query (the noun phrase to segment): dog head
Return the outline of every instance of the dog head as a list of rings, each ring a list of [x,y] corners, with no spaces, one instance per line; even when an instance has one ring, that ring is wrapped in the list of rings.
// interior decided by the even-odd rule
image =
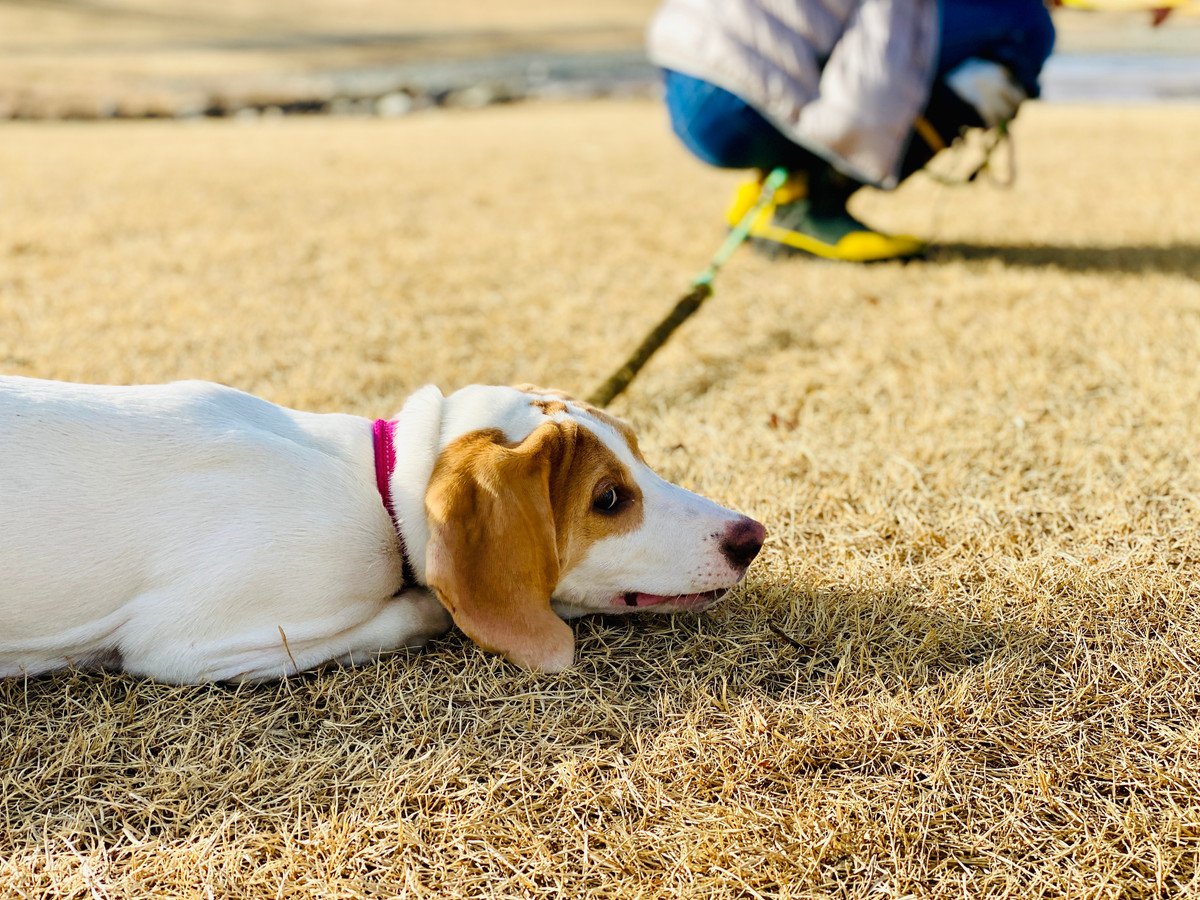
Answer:
[[[609,414],[563,395],[534,388],[471,386],[444,398],[437,455],[424,497],[429,538],[425,558],[426,581],[463,632],[484,649],[532,670],[561,671],[573,662],[574,635],[563,619],[588,613],[669,612],[705,609],[741,580],[764,542],[764,526],[660,478],[646,465],[630,427]]]

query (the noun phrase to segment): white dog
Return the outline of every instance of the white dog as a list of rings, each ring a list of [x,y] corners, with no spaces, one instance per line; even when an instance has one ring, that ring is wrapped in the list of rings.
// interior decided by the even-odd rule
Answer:
[[[573,633],[562,619],[592,612],[700,610],[741,579],[764,541],[762,525],[658,478],[647,466],[627,425],[598,410],[550,391],[473,385],[446,397],[431,385],[412,395],[394,421],[298,412],[213,383],[185,382],[161,386],[102,387],[0,376],[0,676],[37,673],[69,665],[113,668],[176,683],[275,678],[335,660],[356,664],[396,648],[418,646],[455,623],[481,647],[534,670],[560,671],[573,662]]]

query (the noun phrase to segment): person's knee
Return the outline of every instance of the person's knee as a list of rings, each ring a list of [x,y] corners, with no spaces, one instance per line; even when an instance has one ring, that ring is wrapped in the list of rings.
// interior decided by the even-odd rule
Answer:
[[[1010,49],[1011,59],[1007,60],[1017,79],[1031,96],[1038,96],[1038,78],[1044,64],[1053,51],[1056,35],[1055,27],[1049,9],[1041,0],[1027,0],[1023,3],[1014,43]]]
[[[1031,60],[1036,60],[1039,70],[1052,53],[1056,38],[1056,30],[1048,7],[1039,0],[1031,4],[1032,8],[1029,14],[1026,36]]]
[[[672,127],[675,133],[690,152],[705,163],[722,168],[745,168],[739,130],[735,120],[739,111],[731,95],[710,83],[665,69],[664,74],[665,99]]]
[[[1020,84],[1032,97],[1038,94],[1038,77],[1054,46],[1055,30],[1050,13],[1043,0],[940,0],[941,28],[938,76],[942,77],[972,57],[992,60],[1006,65]]]

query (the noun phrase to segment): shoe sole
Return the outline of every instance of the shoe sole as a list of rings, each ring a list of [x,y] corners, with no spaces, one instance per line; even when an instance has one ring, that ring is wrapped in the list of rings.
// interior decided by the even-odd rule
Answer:
[[[768,222],[758,221],[750,228],[749,243],[760,250],[771,250],[775,253],[787,256],[807,256],[833,260],[840,263],[885,263],[895,259],[910,259],[923,255],[929,246],[915,241],[910,250],[887,253],[848,253],[831,244],[784,228],[779,228]]]
[[[840,255],[827,249],[822,251],[817,249],[811,250],[763,237],[752,236],[747,238],[747,243],[756,251],[769,258],[790,258],[803,257],[836,262],[866,264],[889,262],[904,262],[925,259],[930,251],[926,245],[910,253],[863,258]],[[828,244],[820,246],[828,249]]]

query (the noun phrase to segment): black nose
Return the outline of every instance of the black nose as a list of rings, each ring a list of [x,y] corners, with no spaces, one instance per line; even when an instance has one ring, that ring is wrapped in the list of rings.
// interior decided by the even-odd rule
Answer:
[[[733,568],[743,570],[747,568],[760,551],[766,532],[765,527],[760,523],[747,517],[743,517],[730,526],[723,538],[720,550]]]

